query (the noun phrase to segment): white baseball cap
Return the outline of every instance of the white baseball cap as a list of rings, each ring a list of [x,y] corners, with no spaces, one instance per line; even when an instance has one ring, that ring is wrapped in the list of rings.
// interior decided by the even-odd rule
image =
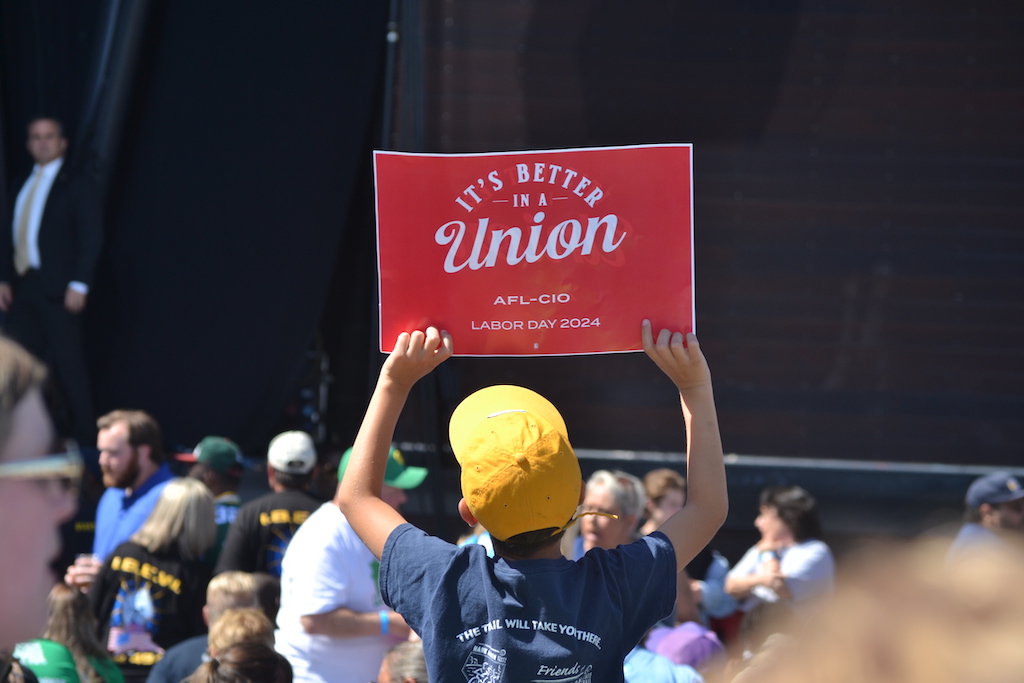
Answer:
[[[311,438],[307,433],[300,431],[287,431],[276,436],[269,444],[267,456],[268,462],[276,471],[285,473],[302,475],[310,473],[317,462],[317,456],[314,444]]]

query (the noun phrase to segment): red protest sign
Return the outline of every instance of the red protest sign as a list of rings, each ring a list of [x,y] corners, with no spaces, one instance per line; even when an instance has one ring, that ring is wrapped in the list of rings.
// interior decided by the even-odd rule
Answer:
[[[641,349],[640,324],[647,317],[656,329],[694,330],[692,247],[692,146],[683,144],[481,154],[439,155],[375,151],[381,351],[390,352],[398,334],[432,325],[452,333],[456,356],[559,355],[625,352]]]

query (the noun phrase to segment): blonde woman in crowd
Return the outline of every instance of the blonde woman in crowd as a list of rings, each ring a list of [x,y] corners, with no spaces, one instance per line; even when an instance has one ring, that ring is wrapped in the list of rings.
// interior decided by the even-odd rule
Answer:
[[[90,590],[89,597],[100,622],[108,650],[112,652],[127,681],[144,680],[153,664],[161,658],[165,649],[205,631],[203,608],[211,570],[202,560],[204,552],[213,544],[216,534],[213,497],[202,483],[193,479],[174,479],[166,485],[146,522],[127,542],[119,545],[107,560]]]

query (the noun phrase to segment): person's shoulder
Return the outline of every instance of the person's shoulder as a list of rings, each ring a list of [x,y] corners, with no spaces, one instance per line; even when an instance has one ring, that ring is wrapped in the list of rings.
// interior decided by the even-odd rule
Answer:
[[[78,677],[74,657],[69,648],[60,643],[46,639],[39,639],[16,645],[13,654],[25,673],[24,683],[41,679],[46,683],[78,683]]]
[[[125,683],[123,674],[114,661],[108,656],[106,657],[90,657],[89,661],[105,683]],[[180,683],[183,678],[168,683]]]
[[[638,646],[629,652],[624,661],[624,673],[626,682],[658,680],[668,683],[699,683],[704,680],[695,669],[686,665],[678,665],[668,658]]]
[[[176,477],[165,462],[140,486],[137,492],[133,492],[130,503],[131,507],[140,506],[136,509],[142,510],[146,507],[153,506],[167,484]],[[124,489],[120,489],[122,499],[128,494]]]
[[[252,514],[263,509],[267,508],[272,505],[273,501],[277,500],[278,493],[272,491],[261,495],[251,500],[241,503],[239,507],[239,516],[246,514]]]
[[[73,656],[68,648],[64,645],[55,641],[43,638],[20,643],[14,648],[13,655],[26,666],[31,667],[52,664],[61,661],[73,659]]]
[[[999,535],[983,526],[975,523],[964,523],[951,542],[947,554],[947,561],[952,561],[968,555],[980,549],[1002,546],[1005,542]]]
[[[280,500],[285,500],[295,509],[300,509],[312,511],[320,507],[325,502],[315,496],[308,490],[301,488],[294,488],[292,489],[287,489],[277,494]]]
[[[649,534],[642,536],[629,545],[644,544],[650,547],[657,547],[661,548],[666,547],[674,551],[672,542],[665,533],[655,530]]]
[[[995,533],[980,524],[972,523],[964,523],[961,527],[957,534],[956,539],[986,539],[984,540],[994,539],[998,537]]]
[[[182,559],[176,552],[173,558],[181,563],[181,570],[184,578],[188,579],[191,588],[200,588],[205,597],[206,586],[212,577],[212,569],[206,559],[202,558],[190,559]]]
[[[629,563],[653,558],[675,562],[675,553],[673,544],[665,534],[659,531],[655,531],[631,542],[609,550],[595,548],[585,554],[579,561],[585,560],[589,556],[593,555],[595,559],[601,558],[607,561],[611,560]]]
[[[493,567],[494,560],[488,557],[485,547],[478,545],[460,547],[433,535],[407,522],[396,527],[387,538],[380,559],[380,584],[383,595],[390,593],[392,585],[404,583],[411,576],[429,577],[429,581],[440,587],[445,577],[460,574],[476,575],[486,562]]]
[[[304,489],[285,489],[280,491],[271,491],[247,503],[243,506],[265,507],[313,510],[320,506],[323,502]]]
[[[135,558],[144,554],[149,555],[148,551],[138,544],[130,540],[126,540],[118,544],[109,555],[107,565],[111,558],[116,558],[131,557]]]
[[[97,505],[97,511],[106,510],[119,504],[126,496],[126,490],[122,488],[112,487],[108,487],[103,492]]]
[[[331,502],[326,502],[314,509],[296,531],[291,543],[303,543],[307,539],[314,539],[321,542],[325,541],[327,537],[341,537],[347,528],[351,532],[351,528],[340,509]]]
[[[95,190],[99,184],[99,180],[94,172],[79,165],[74,166],[65,159],[55,178],[55,183],[60,182],[66,184],[71,187],[87,191]]]
[[[791,552],[799,556],[814,558],[827,557],[831,558],[832,554],[831,550],[827,543],[819,539],[808,539],[799,543],[791,548]]]
[[[235,492],[225,492],[214,498],[214,502],[217,507],[239,507],[241,503],[241,497]]]
[[[161,489],[171,481],[177,478],[169,464],[165,462],[157,469],[142,486],[150,486],[151,490],[156,489]]]
[[[340,509],[330,501],[325,502],[321,502],[313,511],[309,516],[308,521],[318,520],[321,523],[328,523],[333,524],[340,520],[345,520],[344,516]]]
[[[677,566],[673,545],[665,535],[657,531],[627,544],[621,545],[613,549],[594,548],[570,564],[577,567],[589,576],[593,573],[607,578],[603,580],[615,582],[630,582],[641,579],[646,580],[656,575],[660,576],[675,575]]]
[[[186,662],[186,660],[197,660],[196,667],[208,646],[208,635],[204,634],[189,638],[174,645],[166,650],[163,658],[153,668],[162,664],[166,667]]]
[[[481,545],[460,547],[430,534],[410,523],[406,522],[396,527],[387,538],[381,558],[382,563],[388,561],[393,562],[406,560],[421,561],[433,556],[437,553],[466,553],[470,558],[478,550],[481,557],[487,559],[486,549]]]

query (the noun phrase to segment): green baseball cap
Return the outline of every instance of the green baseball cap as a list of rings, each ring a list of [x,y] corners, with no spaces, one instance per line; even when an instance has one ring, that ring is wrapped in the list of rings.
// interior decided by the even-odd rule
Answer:
[[[409,490],[418,487],[424,480],[428,472],[426,468],[406,465],[402,453],[396,448],[392,446],[389,451],[389,455],[383,484],[397,488]],[[351,447],[344,452],[338,470],[338,480],[341,481],[353,451]]]
[[[192,453],[176,454],[175,459],[184,462],[199,463],[217,472],[224,473],[228,472],[241,473],[243,466],[242,453],[236,444],[226,438],[214,436],[208,436],[199,442]]]

